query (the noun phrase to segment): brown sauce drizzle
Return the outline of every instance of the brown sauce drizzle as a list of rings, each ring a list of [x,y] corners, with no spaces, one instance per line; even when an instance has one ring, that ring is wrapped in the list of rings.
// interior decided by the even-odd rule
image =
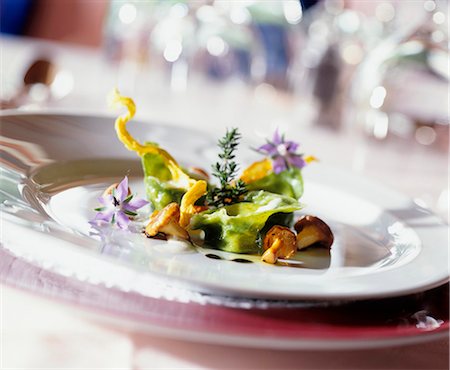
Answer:
[[[229,260],[222,257],[218,255],[211,253],[207,253],[209,254],[205,254],[205,257],[218,260],[222,260],[223,259],[229,261],[240,263],[252,263],[252,261],[247,259],[241,258],[237,258]]]
[[[218,255],[210,253],[209,253],[204,255],[208,258],[219,260],[220,260],[223,258]]]
[[[306,259],[305,261],[293,259],[292,261],[280,260],[274,264],[275,266],[286,267],[304,269],[328,269],[330,262],[330,257],[326,258],[322,258],[318,263],[317,261],[311,262]],[[254,261],[244,258],[238,258],[228,259],[216,254],[212,253],[203,254],[204,256],[211,259],[228,261],[247,264],[248,263],[253,263]]]
[[[253,261],[241,258],[234,258],[236,259],[232,259],[231,261],[239,263],[253,263]]]

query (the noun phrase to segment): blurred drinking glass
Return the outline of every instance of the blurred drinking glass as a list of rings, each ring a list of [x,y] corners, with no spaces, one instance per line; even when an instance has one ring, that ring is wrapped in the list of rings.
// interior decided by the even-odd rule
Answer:
[[[383,179],[408,192],[420,206],[428,207],[439,213],[444,219],[449,217],[448,161],[449,139],[449,50],[447,1],[426,0],[412,4],[417,7],[414,18],[408,14],[394,18],[399,26],[379,43],[363,60],[356,70],[351,87],[351,98],[348,103],[347,120],[352,133],[362,135],[356,147],[353,162],[353,169],[357,171],[380,168],[384,171]]]
[[[126,70],[122,74],[127,76],[125,83],[132,88],[143,79],[137,76],[142,72],[164,71],[172,90],[182,90],[186,88],[190,76],[205,77],[210,81],[238,80],[251,85],[267,83],[277,88],[288,89],[288,72],[293,53],[291,40],[300,36],[297,26],[302,17],[302,9],[300,1],[290,0],[271,2],[247,0],[235,1],[200,0],[186,1],[144,1],[130,0],[125,2],[111,2],[106,22],[104,43],[107,58],[118,65],[120,70]]]
[[[448,106],[449,88],[448,16],[445,11],[446,4],[428,0],[423,2],[423,16],[421,21],[417,24],[393,34],[378,45],[365,59],[359,67],[352,84],[352,119],[366,134],[379,140],[397,137],[416,141],[420,145],[429,146],[448,151],[449,115]]]

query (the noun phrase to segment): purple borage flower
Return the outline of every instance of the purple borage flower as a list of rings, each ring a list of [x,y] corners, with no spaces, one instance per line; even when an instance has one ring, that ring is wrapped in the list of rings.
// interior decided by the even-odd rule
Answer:
[[[271,141],[267,140],[267,143],[255,149],[260,153],[272,158],[273,164],[273,170],[275,174],[277,174],[291,167],[303,168],[306,164],[302,154],[296,154],[299,144],[295,142],[285,140],[284,135],[280,136],[279,132],[277,127],[274,133]]]
[[[130,217],[133,217],[137,215],[137,210],[148,204],[148,202],[142,199],[133,199],[133,195],[128,193],[128,179],[126,176],[119,184],[117,188],[113,188],[111,194],[104,195],[98,199],[102,206],[94,210],[98,212],[91,223],[95,224],[104,223],[108,223],[117,224],[118,227],[122,229],[127,229],[130,222]]]

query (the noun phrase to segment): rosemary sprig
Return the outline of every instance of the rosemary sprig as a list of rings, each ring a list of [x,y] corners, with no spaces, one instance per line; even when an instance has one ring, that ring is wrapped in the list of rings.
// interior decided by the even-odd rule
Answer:
[[[211,190],[207,195],[207,203],[214,207],[221,207],[235,203],[240,201],[242,197],[247,191],[245,184],[241,179],[236,180],[238,166],[234,160],[236,155],[234,153],[239,143],[241,136],[236,127],[232,129],[227,131],[224,137],[218,141],[218,145],[222,152],[218,155],[221,161],[212,166],[213,170],[212,174],[219,180],[220,186]]]

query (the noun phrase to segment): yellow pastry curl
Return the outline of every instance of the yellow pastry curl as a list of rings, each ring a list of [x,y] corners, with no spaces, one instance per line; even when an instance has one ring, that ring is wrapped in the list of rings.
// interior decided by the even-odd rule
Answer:
[[[183,171],[176,161],[168,152],[154,144],[149,143],[144,145],[140,144],[137,140],[130,135],[126,128],[126,124],[134,117],[136,109],[134,101],[130,98],[121,95],[116,88],[110,95],[110,102],[113,107],[123,106],[127,108],[127,112],[119,116],[115,122],[115,127],[117,135],[126,148],[137,153],[141,157],[148,153],[156,154],[162,157],[171,173],[172,179],[175,182],[183,183],[188,190],[182,197],[180,207],[180,216],[179,225],[183,228],[187,227],[192,216],[196,213],[203,210],[202,207],[195,206],[195,202],[207,193],[207,182],[203,180],[198,181],[192,178]]]
[[[195,206],[195,202],[207,193],[207,183],[203,180],[199,180],[184,194],[181,200],[180,209],[180,219],[179,223],[181,227],[187,227],[189,224],[192,216],[200,211],[205,210],[201,207]]]
[[[193,186],[197,181],[188,176],[181,168],[173,157],[168,152],[154,144],[150,143],[143,145],[130,135],[125,125],[134,117],[136,109],[135,103],[131,98],[120,95],[118,90],[114,89],[110,95],[109,100],[111,106],[116,107],[124,106],[128,111],[118,117],[115,122],[115,127],[117,135],[126,148],[137,153],[141,157],[147,153],[157,154],[161,156],[167,165],[172,177],[172,180],[176,182],[185,182],[187,187]]]

